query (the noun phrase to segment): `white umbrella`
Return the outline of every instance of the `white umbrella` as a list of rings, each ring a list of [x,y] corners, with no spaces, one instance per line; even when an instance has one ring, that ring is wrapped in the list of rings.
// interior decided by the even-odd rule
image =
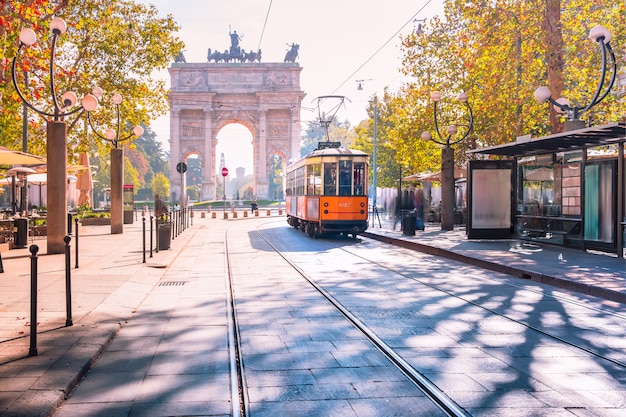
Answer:
[[[10,149],[0,145],[0,165],[40,165],[46,163],[46,158],[39,156]]]
[[[76,187],[80,192],[78,202],[79,206],[87,205],[91,208],[91,201],[90,194],[93,188],[93,182],[90,169],[83,169],[77,176],[77,180]],[[81,152],[79,155],[79,165],[89,167],[89,160],[88,156],[86,152]]]

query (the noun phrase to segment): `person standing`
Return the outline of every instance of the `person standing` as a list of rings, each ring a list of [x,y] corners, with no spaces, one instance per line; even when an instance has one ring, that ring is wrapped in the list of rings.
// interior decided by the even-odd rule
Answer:
[[[158,194],[156,194],[155,197],[155,201],[154,205],[155,209],[155,215],[157,218],[160,217],[167,212],[166,207],[164,203]]]

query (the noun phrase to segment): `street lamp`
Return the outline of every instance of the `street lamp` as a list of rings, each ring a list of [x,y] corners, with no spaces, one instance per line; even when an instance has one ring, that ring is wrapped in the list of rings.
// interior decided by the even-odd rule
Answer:
[[[378,115],[377,96],[374,96],[374,99],[369,102],[373,104],[374,115],[373,136],[373,144],[372,167],[372,186],[373,190],[372,203],[372,224],[375,225],[375,219],[378,215],[377,208],[377,131]],[[373,79],[363,79],[361,80],[356,80],[358,90],[363,90],[362,83]]]
[[[568,131],[585,128],[585,122],[579,119],[582,114],[601,102],[607,96],[614,84],[617,73],[617,68],[615,55],[610,44],[612,37],[611,33],[607,29],[602,26],[596,26],[590,30],[588,38],[599,43],[602,55],[602,71],[598,85],[595,94],[587,106],[571,106],[568,99],[562,97],[554,100],[550,88],[545,86],[539,87],[535,90],[534,95],[535,99],[541,103],[549,102],[553,105],[556,112],[566,115],[565,130]],[[611,68],[612,74],[608,82],[606,77],[608,68],[607,59],[607,55],[610,56],[612,63]]]
[[[123,233],[123,193],[124,171],[124,158],[123,149],[119,147],[119,143],[129,139],[134,136],[138,137],[142,135],[145,130],[140,126],[135,126],[132,133],[124,137],[120,137],[121,127],[121,118],[120,105],[123,99],[121,95],[117,93],[113,94],[110,101],[115,105],[116,109],[117,120],[116,129],[107,129],[104,135],[100,134],[93,125],[91,118],[91,112],[95,110],[98,106],[98,101],[102,96],[104,92],[101,88],[96,86],[92,90],[92,94],[88,94],[85,99],[83,105],[86,111],[89,124],[96,135],[102,139],[109,141],[113,144],[110,154],[111,163],[110,167],[111,195],[110,205],[111,221],[111,234],[119,234]]]
[[[67,229],[67,129],[64,118],[82,110],[83,106],[79,106],[72,110],[77,101],[76,95],[69,91],[62,94],[59,101],[55,81],[55,57],[56,45],[58,37],[67,31],[67,26],[64,20],[60,18],[55,18],[50,21],[50,29],[53,35],[49,66],[49,86],[52,98],[53,112],[48,112],[37,108],[29,102],[22,93],[17,81],[17,59],[24,47],[29,47],[36,43],[38,37],[33,30],[28,28],[22,30],[19,34],[19,47],[12,63],[12,80],[17,93],[24,104],[39,114],[47,118],[47,166],[48,178],[47,187],[48,191],[47,212],[47,254],[54,254],[64,253],[65,249],[64,239]]]
[[[421,139],[426,141],[431,140],[442,145],[441,184],[442,195],[441,200],[441,230],[453,230],[454,226],[454,209],[455,195],[454,172],[454,150],[451,146],[467,138],[473,128],[473,116],[471,107],[468,102],[468,95],[464,91],[457,96],[458,101],[465,104],[468,111],[469,121],[466,130],[460,138],[452,139],[458,132],[458,127],[453,124],[446,129],[447,135],[444,137],[440,132],[437,119],[437,109],[438,103],[441,99],[441,93],[437,91],[433,91],[430,96],[434,103],[434,121],[437,138],[433,137],[428,131],[424,131],[421,135]]]

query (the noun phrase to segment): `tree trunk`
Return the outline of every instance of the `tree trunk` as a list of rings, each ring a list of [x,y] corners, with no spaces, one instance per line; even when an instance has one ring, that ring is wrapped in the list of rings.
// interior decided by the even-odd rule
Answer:
[[[564,66],[563,53],[563,41],[560,17],[561,0],[546,0],[546,7],[544,25],[544,32],[545,36],[544,40],[546,52],[546,58],[548,70],[548,86],[551,92],[552,98],[556,100],[561,97],[564,87],[563,70]],[[560,121],[560,116],[555,110],[553,106],[550,106],[550,121],[552,134],[563,132],[563,125]]]

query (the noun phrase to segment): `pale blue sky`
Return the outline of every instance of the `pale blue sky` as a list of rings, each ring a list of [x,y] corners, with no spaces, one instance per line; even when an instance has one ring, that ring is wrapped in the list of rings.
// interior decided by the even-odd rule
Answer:
[[[386,85],[393,91],[397,91],[404,79],[398,71],[401,64],[399,35],[408,33],[418,26],[412,19],[430,18],[443,13],[441,0],[409,1],[405,0],[152,0],[141,0],[155,5],[162,15],[171,13],[182,28],[179,34],[186,46],[184,54],[187,62],[206,62],[207,48],[223,50],[230,46],[229,31],[236,31],[241,36],[240,47],[247,51],[262,48],[263,62],[282,62],[289,43],[300,44],[298,63],[303,69],[301,73],[301,88],[307,94],[303,102],[304,107],[314,107],[314,98],[323,95],[344,95],[351,101],[336,115],[342,120],[348,119],[354,126],[366,117],[367,100],[375,93],[381,95]],[[252,168],[251,137],[239,132],[229,133],[223,130],[218,137],[220,145],[233,145],[217,151],[225,152],[228,166],[244,166],[249,174]],[[151,123],[152,127],[166,146],[169,135],[169,115]],[[303,108],[301,115],[303,123],[316,117],[317,113]],[[357,91],[357,80],[365,80],[362,91]],[[169,81],[168,71],[161,71],[157,75]],[[250,152],[242,152],[242,146],[249,146]]]

